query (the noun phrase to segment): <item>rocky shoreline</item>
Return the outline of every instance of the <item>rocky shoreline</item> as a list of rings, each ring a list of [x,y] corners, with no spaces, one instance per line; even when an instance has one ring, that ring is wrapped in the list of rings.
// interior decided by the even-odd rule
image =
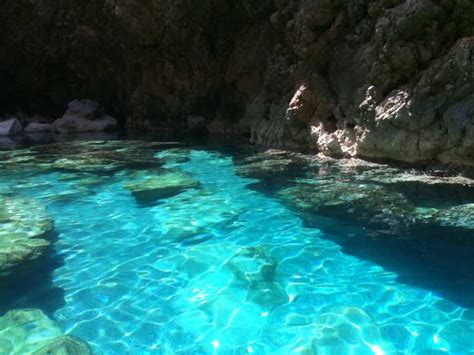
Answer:
[[[436,162],[474,167],[474,59],[474,5],[471,1],[397,0],[316,0],[212,2],[206,0],[193,5],[185,1],[144,3],[136,1],[100,1],[84,6],[82,2],[7,0],[0,16],[2,50],[0,54],[0,107],[2,112],[13,112],[20,107],[30,114],[58,116],[73,97],[90,98],[99,102],[126,127],[151,132],[175,130],[201,133],[241,133],[249,135],[252,143],[275,147],[306,149],[332,156],[387,159],[418,164]],[[39,120],[29,130],[41,131],[50,129]],[[109,122],[107,118],[94,123],[95,128]],[[63,118],[63,124],[69,127],[69,119]]]
[[[52,119],[36,115],[32,117],[21,115],[18,117],[7,116],[0,120],[0,137],[16,137],[24,135],[39,134],[65,134],[91,132],[101,132],[110,131],[118,129],[119,125],[116,119],[103,113],[102,107],[97,103],[91,100],[85,99],[81,100],[74,100],[68,103],[68,108],[62,117],[57,119]]]

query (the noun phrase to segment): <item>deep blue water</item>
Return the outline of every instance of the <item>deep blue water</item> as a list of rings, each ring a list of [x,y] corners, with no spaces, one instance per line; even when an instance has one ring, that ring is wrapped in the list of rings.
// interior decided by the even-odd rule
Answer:
[[[156,159],[166,162],[164,168],[179,169],[199,181],[199,186],[153,203],[139,203],[124,186],[131,176],[127,169],[87,174],[100,179],[87,183],[60,169],[35,171],[34,167],[25,167],[14,173],[2,173],[0,186],[44,203],[54,219],[57,238],[52,259],[41,277],[33,275],[27,286],[6,292],[13,295],[8,307],[33,306],[44,309],[69,333],[88,341],[98,354],[317,354],[422,354],[447,353],[468,354],[474,352],[473,239],[469,230],[416,225],[397,237],[374,238],[363,222],[343,216],[299,211],[279,198],[275,192],[296,177],[276,174],[260,179],[240,176],[236,172],[236,162],[246,153],[202,147],[186,148],[187,159],[177,159],[163,147],[155,149]],[[396,187],[411,198],[434,200],[437,195],[433,188],[401,184]],[[468,201],[473,197],[469,189],[461,189],[459,198],[450,192],[443,200],[461,198]]]

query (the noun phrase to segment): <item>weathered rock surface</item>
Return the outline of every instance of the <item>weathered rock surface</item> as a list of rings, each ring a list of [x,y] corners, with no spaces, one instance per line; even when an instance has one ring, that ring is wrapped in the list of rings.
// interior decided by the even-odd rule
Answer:
[[[271,150],[245,158],[237,164],[236,172],[242,176],[261,179],[277,191],[276,195],[287,205],[299,211],[310,212],[347,221],[351,220],[364,225],[372,236],[390,236],[399,237],[408,236],[413,226],[429,226],[470,229],[474,228],[474,205],[468,197],[470,189],[474,186],[474,180],[463,176],[435,176],[418,171],[365,162],[357,159],[339,160],[323,157],[310,157],[298,153]],[[420,189],[424,198],[421,202],[416,200]],[[440,200],[454,200],[448,205],[440,204]],[[273,178],[280,175],[280,180]]]
[[[251,141],[258,144],[304,148],[334,156],[386,158],[413,163],[431,161],[474,166],[473,110],[474,74],[474,2],[464,0],[375,0],[314,0],[264,1],[246,0],[217,2],[206,0],[198,3],[186,1],[98,1],[86,5],[79,1],[50,1],[6,0],[1,14],[0,57],[0,109],[13,111],[19,106],[31,111],[61,112],[65,102],[74,97],[89,97],[101,103],[129,127],[151,131],[177,129],[214,133],[233,132],[249,132]],[[55,125],[57,131],[102,130],[113,124],[112,120],[95,115],[94,105],[76,102],[65,117]]]
[[[72,336],[65,335],[55,323],[39,310],[35,309],[21,309],[10,311],[0,318],[0,347],[3,353],[10,354],[36,354],[69,355],[91,355],[93,350],[83,341]]]
[[[5,136],[15,136],[19,135],[23,133],[23,129],[21,124],[18,119],[13,118],[8,120],[0,122],[0,137]]]
[[[117,120],[110,116],[102,114],[102,110],[99,104],[93,101],[85,99],[86,100],[74,100],[69,103],[67,111],[62,118],[56,120],[52,125],[53,130],[59,133],[93,132],[100,132],[117,128],[118,124]]]
[[[53,130],[53,128],[51,124],[45,123],[31,123],[25,128],[24,132],[27,133],[51,133]]]

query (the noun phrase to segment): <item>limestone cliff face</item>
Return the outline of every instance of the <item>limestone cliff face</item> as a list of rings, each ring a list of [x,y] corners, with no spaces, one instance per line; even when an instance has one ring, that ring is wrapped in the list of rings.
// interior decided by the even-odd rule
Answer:
[[[87,97],[102,102],[111,113],[120,115],[129,127],[153,131],[159,129],[206,129],[212,132],[233,131],[250,133],[251,142],[268,145],[309,148],[329,155],[385,158],[410,162],[439,161],[464,165],[474,165],[474,2],[470,0],[177,0],[101,0],[89,1],[67,0],[6,0],[0,15],[0,108],[11,110],[18,107],[33,111],[62,111],[64,104],[73,97]]]

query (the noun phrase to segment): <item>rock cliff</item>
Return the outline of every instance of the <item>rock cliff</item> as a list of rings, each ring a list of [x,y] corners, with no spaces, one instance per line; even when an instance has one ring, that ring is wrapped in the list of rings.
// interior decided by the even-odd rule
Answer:
[[[21,108],[32,113],[55,115],[63,111],[66,103],[75,97],[88,98],[98,101],[130,128],[148,130],[187,130],[248,133],[253,144],[307,148],[333,156],[356,156],[368,158],[384,158],[413,163],[433,161],[474,166],[474,2],[470,0],[167,0],[103,0],[89,1],[67,0],[5,0],[0,17],[0,109],[6,112]]]

